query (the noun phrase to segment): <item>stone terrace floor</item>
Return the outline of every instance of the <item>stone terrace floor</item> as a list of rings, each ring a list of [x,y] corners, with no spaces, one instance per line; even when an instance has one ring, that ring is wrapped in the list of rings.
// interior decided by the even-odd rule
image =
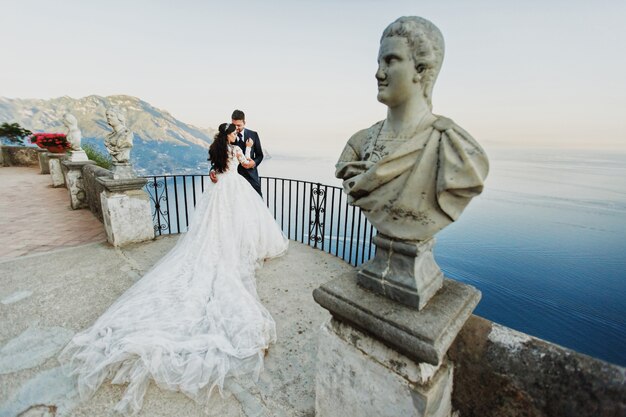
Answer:
[[[53,189],[48,186],[49,177],[29,168],[0,168],[0,224],[4,231],[0,236],[0,341],[0,417],[95,417],[112,415],[112,408],[121,398],[124,387],[106,382],[88,402],[79,400],[73,381],[62,373],[56,356],[72,335],[92,324],[124,291],[145,274],[177,242],[178,235],[161,237],[149,242],[118,248],[111,247],[100,233],[102,226],[88,210],[70,210],[66,188]],[[258,295],[276,321],[278,338],[265,360],[265,368],[257,382],[247,378],[228,381],[223,397],[214,394],[205,407],[195,403],[180,392],[164,391],[151,382],[139,417],[254,417],[314,416],[314,391],[318,328],[331,316],[313,300],[312,291],[323,283],[353,269],[350,265],[331,255],[296,242],[291,242],[286,256],[268,261],[257,273]]]
[[[88,210],[71,210],[67,188],[52,188],[50,175],[41,175],[38,168],[26,167],[0,167],[0,260],[15,258],[25,255],[96,242],[106,241],[106,236],[102,223]]]

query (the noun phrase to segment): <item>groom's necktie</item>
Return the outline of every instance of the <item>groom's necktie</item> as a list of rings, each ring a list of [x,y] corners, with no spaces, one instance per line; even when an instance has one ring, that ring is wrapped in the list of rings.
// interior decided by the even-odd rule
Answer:
[[[243,140],[242,136],[243,136],[241,132],[239,132],[237,133],[238,141],[238,142],[242,142]]]

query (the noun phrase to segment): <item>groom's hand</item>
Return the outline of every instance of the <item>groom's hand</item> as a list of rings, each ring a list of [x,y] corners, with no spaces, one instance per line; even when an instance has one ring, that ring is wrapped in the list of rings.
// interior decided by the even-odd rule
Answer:
[[[214,170],[211,170],[209,174],[210,179],[213,183],[217,183],[218,179],[217,180],[217,176]]]

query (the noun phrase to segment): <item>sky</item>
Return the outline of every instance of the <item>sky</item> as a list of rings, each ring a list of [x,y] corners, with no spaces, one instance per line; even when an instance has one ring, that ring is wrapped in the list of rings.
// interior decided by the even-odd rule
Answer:
[[[626,149],[626,28],[626,0],[580,1],[413,1],[377,0],[214,1],[110,0],[105,2],[26,0],[0,0],[0,46],[0,96],[11,98],[43,98],[125,94],[134,96],[170,113],[181,121],[202,127],[214,127],[229,119],[234,108],[246,111],[248,127],[259,132],[263,144],[277,150],[324,156],[338,155],[350,135],[386,117],[386,106],[376,101],[376,61],[380,37],[385,27],[398,17],[411,14],[427,18],[440,27],[446,42],[446,56],[433,93],[433,112],[451,118],[471,134],[488,150],[495,147],[533,147]]]

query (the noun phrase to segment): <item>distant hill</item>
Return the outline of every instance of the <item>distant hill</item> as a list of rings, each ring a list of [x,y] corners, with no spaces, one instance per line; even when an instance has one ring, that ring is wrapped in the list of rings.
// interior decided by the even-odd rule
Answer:
[[[12,99],[0,97],[0,122],[15,122],[34,132],[66,132],[61,120],[64,113],[71,112],[78,120],[78,125],[82,133],[84,143],[93,144],[104,151],[103,139],[111,130],[106,122],[105,113],[106,108],[112,106],[118,107],[125,113],[128,127],[134,134],[134,146],[130,157],[139,175],[157,175],[173,173],[179,174],[207,172],[207,151],[215,133],[215,129],[204,129],[187,124],[175,118],[166,111],[154,107],[148,103],[135,97],[120,95],[104,97],[92,95],[77,100],[66,96],[48,100],[36,99]]]

